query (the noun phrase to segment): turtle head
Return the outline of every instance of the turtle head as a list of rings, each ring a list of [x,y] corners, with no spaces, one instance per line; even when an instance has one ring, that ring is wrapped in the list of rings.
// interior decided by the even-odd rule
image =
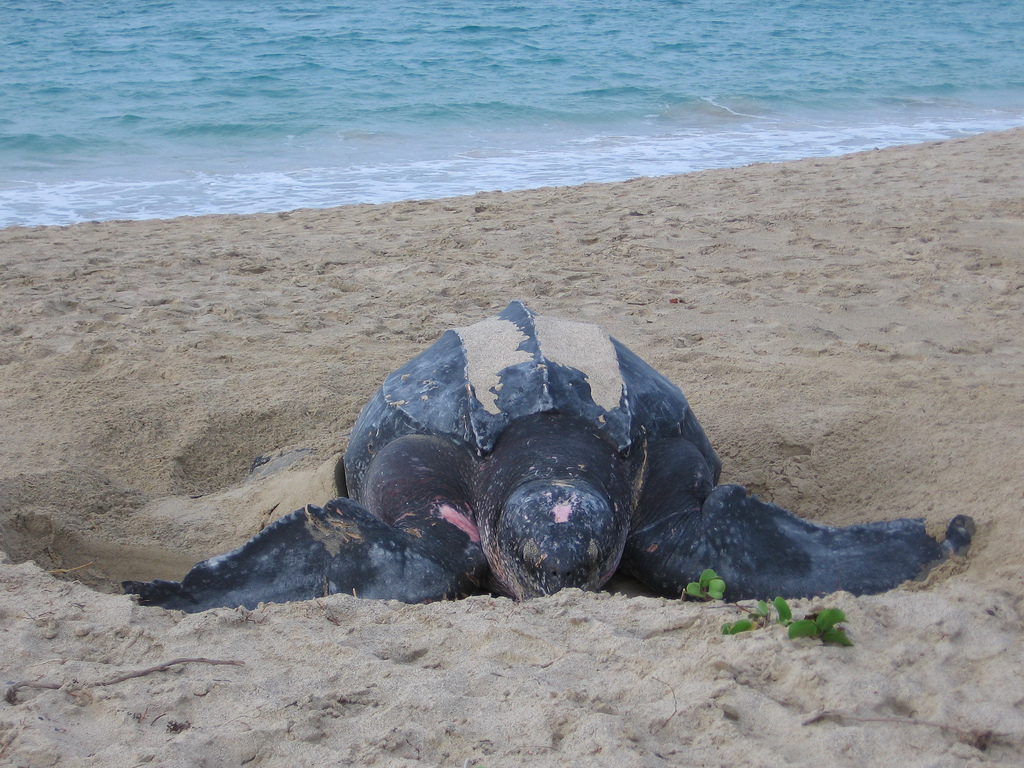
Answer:
[[[551,594],[565,588],[598,589],[612,576],[621,558],[628,529],[628,512],[619,508],[603,493],[586,481],[575,479],[571,481],[534,480],[519,486],[508,496],[494,529],[490,548],[492,570],[499,590],[518,599]]]

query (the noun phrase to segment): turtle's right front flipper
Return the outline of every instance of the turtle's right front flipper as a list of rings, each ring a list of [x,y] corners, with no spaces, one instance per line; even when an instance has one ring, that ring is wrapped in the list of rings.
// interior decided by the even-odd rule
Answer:
[[[708,567],[714,569],[727,583],[726,597],[731,600],[753,598],[804,597],[844,590],[857,594],[876,594],[915,578],[951,554],[965,554],[974,533],[974,521],[964,514],[953,517],[941,542],[929,536],[922,519],[899,519],[837,528],[810,523],[771,503],[764,502],[737,485],[713,486],[716,473],[696,447],[680,439],[667,439],[652,444],[648,453],[648,475],[621,562],[622,569],[662,595],[677,596]]]
[[[148,582],[123,582],[126,592],[140,595],[140,603],[196,612],[219,606],[255,608],[258,603],[306,600],[341,592],[364,598],[395,599],[411,603],[456,598],[472,592],[486,571],[486,560],[479,545],[466,531],[441,517],[423,517],[402,528],[389,525],[349,499],[338,498],[322,508],[311,505],[279,519],[239,548],[196,564],[180,583],[160,580]]]

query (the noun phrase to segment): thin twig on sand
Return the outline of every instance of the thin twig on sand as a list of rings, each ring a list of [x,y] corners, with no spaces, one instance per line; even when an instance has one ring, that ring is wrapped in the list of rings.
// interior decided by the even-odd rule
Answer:
[[[858,716],[833,710],[824,710],[803,721],[802,725],[806,726],[826,719],[865,723],[873,723],[900,724],[933,727],[952,732],[962,742],[976,748],[980,751],[985,751],[990,744],[992,739],[999,734],[990,729],[968,729],[945,723],[893,716],[883,717],[868,717]]]
[[[168,669],[173,666],[190,663],[201,663],[215,665],[227,665],[244,666],[244,661],[211,659],[199,657],[192,658],[180,658],[169,661],[144,669],[122,674],[107,680],[103,680],[80,686],[84,688],[91,686],[96,687],[113,685],[126,680],[143,676]],[[20,681],[9,686],[5,694],[5,700],[10,704],[16,703],[18,691],[25,688],[57,690],[63,688],[68,682],[59,683],[32,681]]]

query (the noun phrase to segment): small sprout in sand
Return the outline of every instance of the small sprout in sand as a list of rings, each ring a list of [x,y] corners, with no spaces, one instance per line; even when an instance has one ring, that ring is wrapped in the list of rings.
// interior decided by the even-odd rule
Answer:
[[[780,596],[775,598],[771,606],[764,600],[758,601],[756,608],[748,612],[748,618],[730,623],[724,623],[721,628],[722,634],[733,635],[765,626],[769,623],[772,605],[777,613],[776,623],[787,628],[790,639],[808,637],[819,639],[824,643],[832,643],[852,647],[852,642],[847,636],[844,628],[836,626],[846,617],[840,609],[825,609],[798,621],[793,621],[792,612],[785,599]]]
[[[788,634],[791,640],[800,637],[810,637],[819,639],[824,643],[832,643],[847,646],[853,646],[852,642],[847,636],[844,628],[836,626],[839,622],[845,621],[845,614],[840,609],[825,609],[815,614],[808,615],[805,619],[793,622],[789,626]]]
[[[784,598],[778,596],[774,599],[773,604],[778,614],[777,623],[783,626],[789,626],[792,622],[792,612]]]
[[[729,635],[733,635],[754,629],[755,625],[752,621],[744,619],[731,623],[724,623],[721,628],[722,634]]]
[[[763,600],[759,600],[755,609],[748,613],[748,618],[758,626],[762,627],[768,624],[770,617],[771,607]]]
[[[845,621],[845,614],[840,609],[824,609],[816,613],[807,615],[803,620],[793,621],[792,612],[785,599],[780,596],[775,598],[773,604],[778,614],[777,623],[788,628],[788,634],[791,640],[800,637],[809,637],[821,639],[823,643],[833,643],[846,646],[852,646],[853,642],[847,636],[844,628],[836,626],[841,622]]]
[[[847,636],[844,628],[836,625],[846,620],[843,612],[838,609],[825,609],[806,616],[803,620],[793,621],[792,611],[783,597],[777,596],[770,606],[765,600],[759,600],[753,610],[748,611],[747,618],[732,622],[726,622],[721,627],[722,634],[734,635],[769,625],[772,606],[777,614],[776,623],[787,628],[789,638],[809,637],[819,639],[824,643],[852,646],[852,642]],[[684,596],[694,599],[706,601],[723,599],[726,584],[713,569],[705,569],[697,582],[687,583]]]
[[[766,626],[770,615],[770,607],[765,601],[760,600],[757,604],[756,608],[748,613],[748,618],[730,623],[724,623],[721,628],[722,634],[732,635]]]
[[[710,600],[722,600],[726,587],[725,583],[716,573],[713,569],[706,569],[701,574],[698,582],[691,582],[687,584],[685,591],[685,595],[694,599],[707,601]]]

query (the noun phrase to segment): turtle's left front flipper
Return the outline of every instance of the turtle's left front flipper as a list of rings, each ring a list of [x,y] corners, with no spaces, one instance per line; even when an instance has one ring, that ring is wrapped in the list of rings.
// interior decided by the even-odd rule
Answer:
[[[678,440],[664,440],[651,446],[648,475],[620,567],[662,595],[681,596],[688,582],[696,581],[704,568],[713,568],[727,584],[727,599],[802,597],[842,590],[862,595],[886,591],[920,575],[951,554],[965,554],[974,531],[973,519],[960,514],[949,524],[945,540],[940,543],[927,534],[922,519],[903,519],[837,528],[813,524],[775,505],[762,501],[737,485],[712,486],[713,471],[694,448]]]
[[[239,548],[196,564],[181,581],[123,582],[126,592],[140,595],[140,603],[193,612],[219,606],[255,608],[258,603],[306,600],[341,592],[365,598],[394,599],[412,603],[455,598],[473,592],[486,570],[486,560],[480,548],[465,531],[440,518],[417,520],[415,529],[390,526],[348,498],[338,498],[322,508],[311,505],[279,519]]]

